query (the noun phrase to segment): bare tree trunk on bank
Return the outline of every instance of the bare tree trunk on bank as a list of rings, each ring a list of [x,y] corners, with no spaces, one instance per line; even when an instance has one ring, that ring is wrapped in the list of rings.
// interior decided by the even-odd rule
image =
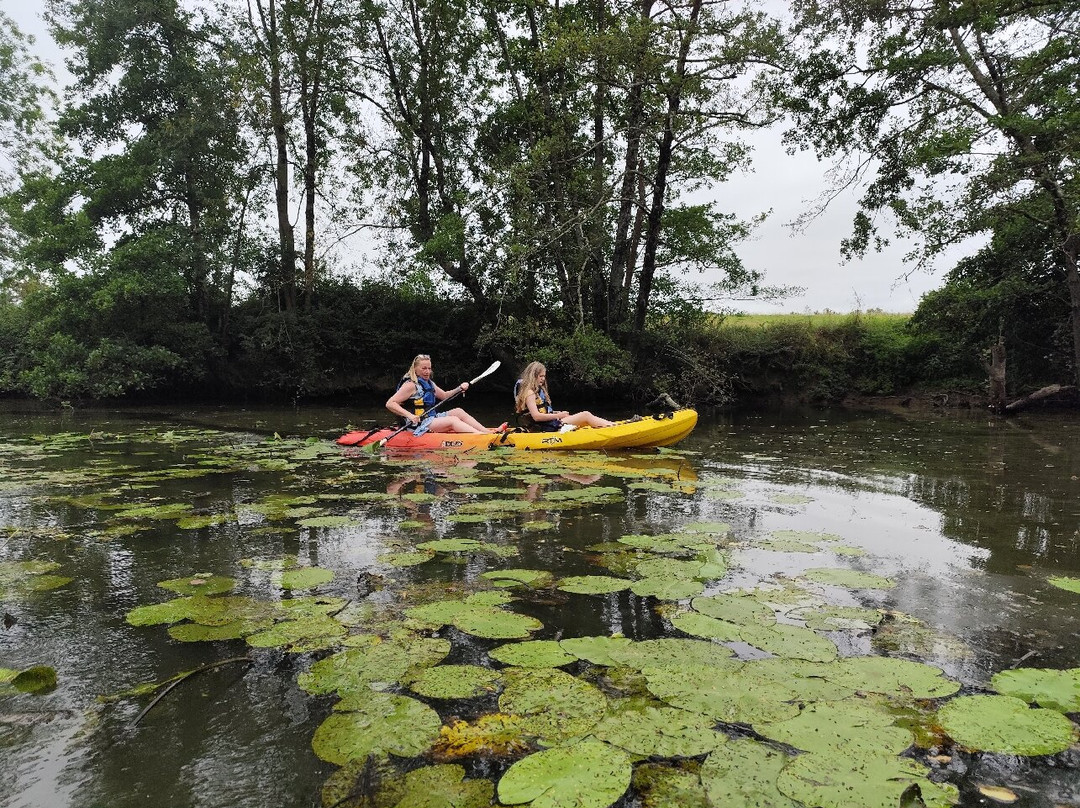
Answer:
[[[987,366],[989,374],[989,407],[995,414],[1003,415],[1006,408],[1006,353],[1003,337],[999,336],[997,343],[990,348],[990,361]]]
[[[296,307],[296,252],[294,230],[290,220],[288,195],[289,189],[288,142],[281,79],[281,46],[276,4],[279,0],[269,0],[264,8],[263,0],[258,1],[261,31],[265,37],[266,53],[270,75],[269,102],[276,157],[275,180],[275,196],[279,242],[279,252],[282,300],[286,311],[294,311]]]

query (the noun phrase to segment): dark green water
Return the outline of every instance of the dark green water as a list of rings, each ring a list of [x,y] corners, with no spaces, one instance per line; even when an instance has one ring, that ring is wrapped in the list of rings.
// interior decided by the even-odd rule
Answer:
[[[346,426],[383,418],[378,411],[211,409],[167,412],[0,413],[0,562],[49,561],[72,582],[46,592],[2,591],[6,626],[0,629],[0,668],[54,667],[59,681],[47,694],[0,695],[0,806],[315,806],[333,766],[314,755],[311,738],[334,702],[298,688],[297,677],[328,652],[302,653],[249,648],[244,641],[178,642],[163,625],[130,626],[124,617],[131,609],[176,597],[157,583],[205,572],[237,578],[237,594],[274,601],[284,596],[272,576],[241,565],[241,559],[271,560],[291,556],[335,574],[317,593],[391,610],[447,593],[491,589],[482,573],[506,567],[549,571],[556,577],[619,573],[598,565],[596,546],[629,534],[662,534],[695,522],[725,522],[733,526],[726,575],[706,582],[708,594],[830,566],[858,569],[894,579],[893,589],[825,589],[831,603],[873,607],[925,623],[926,643],[892,645],[871,631],[832,633],[841,655],[890,654],[937,665],[969,693],[986,692],[993,673],[1017,666],[1080,668],[1080,595],[1048,584],[1052,577],[1080,578],[1080,423],[1063,417],[993,422],[987,418],[830,411],[706,416],[677,453],[586,459],[533,457],[540,467],[523,468],[489,457],[397,458],[342,451],[328,439]],[[570,595],[549,586],[515,592],[513,610],[543,623],[534,640],[619,634],[635,641],[676,635],[657,599],[624,591],[604,596]],[[1080,751],[1074,748],[1046,758],[959,752],[936,776],[958,785],[962,805],[984,805],[978,785],[1008,786],[1025,806],[1080,805]],[[472,553],[403,569],[384,564],[379,556],[435,539],[461,537],[518,550],[516,557]],[[452,520],[464,502],[486,499],[455,493],[463,484],[514,488],[537,509],[475,522]],[[778,529],[834,534],[853,552],[783,552],[760,544]],[[211,662],[251,654],[251,665],[229,664],[183,681],[133,726],[151,696],[115,696]],[[453,647],[447,663],[491,664],[486,652],[499,643],[443,628]],[[619,495],[567,509],[544,509],[548,492],[617,488]],[[181,528],[176,513],[117,516],[123,508],[185,505],[187,515],[221,515],[220,524]],[[490,700],[472,705],[428,700],[446,721],[495,709]],[[469,775],[499,778],[507,763],[466,761]],[[274,497],[297,498],[295,514],[259,510]],[[304,526],[304,518],[347,516],[348,524]],[[766,655],[741,645],[745,660]],[[620,804],[639,805],[633,791]]]

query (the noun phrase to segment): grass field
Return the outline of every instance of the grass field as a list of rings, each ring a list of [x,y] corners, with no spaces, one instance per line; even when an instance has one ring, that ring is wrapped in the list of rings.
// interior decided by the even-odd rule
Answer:
[[[877,311],[845,313],[827,312],[804,314],[800,313],[778,314],[737,314],[725,315],[723,322],[725,326],[748,328],[784,324],[797,324],[814,327],[835,326],[855,319],[872,329],[876,326],[901,326],[912,316],[908,313],[890,313]]]

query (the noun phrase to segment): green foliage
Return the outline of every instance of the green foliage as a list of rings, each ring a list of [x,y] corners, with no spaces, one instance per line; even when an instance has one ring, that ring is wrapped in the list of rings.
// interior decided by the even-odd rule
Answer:
[[[1061,269],[1056,265],[1051,233],[1026,221],[1000,224],[990,244],[975,255],[960,262],[949,274],[943,287],[925,295],[910,322],[914,352],[917,356],[922,379],[940,384],[952,379],[983,379],[983,361],[990,346],[1003,337],[1007,355],[1007,386],[1015,392],[1069,379],[1071,368],[1071,349],[1068,330],[1069,306],[1066,298],[1058,291],[1065,281]]]

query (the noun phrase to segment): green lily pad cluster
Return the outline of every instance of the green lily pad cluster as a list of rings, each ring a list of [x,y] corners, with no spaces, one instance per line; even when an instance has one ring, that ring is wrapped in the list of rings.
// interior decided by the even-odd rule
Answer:
[[[35,594],[60,588],[71,582],[74,578],[51,574],[60,567],[60,563],[51,561],[29,560],[27,561],[0,561],[0,600],[22,600]]]
[[[19,693],[40,694],[50,691],[57,686],[57,674],[55,669],[50,666],[39,665],[21,670],[5,668],[0,668],[0,697],[12,695]]]

